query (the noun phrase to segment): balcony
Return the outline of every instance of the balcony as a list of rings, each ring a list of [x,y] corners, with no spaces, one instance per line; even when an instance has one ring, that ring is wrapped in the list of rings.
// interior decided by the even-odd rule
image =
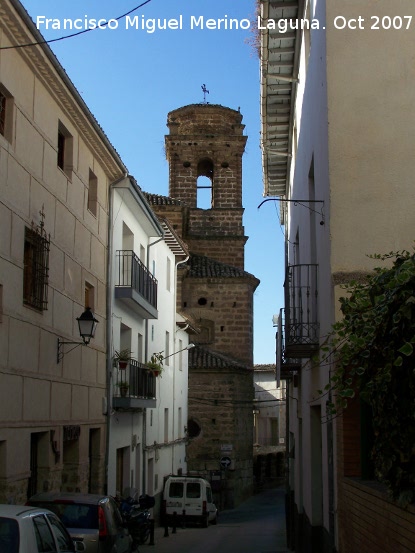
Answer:
[[[277,381],[291,379],[297,372],[301,370],[301,359],[297,358],[290,358],[286,356],[285,326],[286,328],[284,316],[285,310],[281,308],[278,320],[277,345],[276,349],[277,357],[276,367],[277,373]]]
[[[317,278],[317,272],[318,266],[314,264],[289,265],[286,272],[285,291],[284,355],[286,359],[299,359],[310,358],[318,351],[319,345],[319,324],[317,314],[317,301],[318,297]]]
[[[117,250],[116,255],[115,297],[126,303],[129,307],[144,319],[158,319],[157,302],[157,280],[155,279],[133,251],[129,250]]]
[[[156,408],[156,378],[147,366],[132,359],[127,368],[123,369],[114,369],[113,395],[112,403],[114,409],[118,410],[135,411],[144,408]]]

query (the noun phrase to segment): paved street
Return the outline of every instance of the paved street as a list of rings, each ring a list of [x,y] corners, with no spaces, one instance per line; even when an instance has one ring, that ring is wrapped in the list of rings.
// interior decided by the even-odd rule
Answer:
[[[140,547],[140,553],[216,553],[221,552],[234,553],[280,553],[289,551],[286,546],[285,533],[284,487],[268,490],[254,496],[235,509],[221,512],[216,526],[210,524],[209,528],[191,527],[184,529],[179,528],[176,534],[172,534],[170,528],[168,537],[164,537],[164,528],[155,528],[155,546],[145,545]]]

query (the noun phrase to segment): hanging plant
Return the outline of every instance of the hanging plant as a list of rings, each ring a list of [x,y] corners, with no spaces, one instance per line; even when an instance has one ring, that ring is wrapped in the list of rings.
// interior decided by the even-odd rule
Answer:
[[[351,282],[346,288],[348,296],[341,299],[341,308],[344,318],[334,325],[330,345],[325,348],[323,360],[335,363],[335,371],[324,391],[332,392],[335,398],[329,406],[329,414],[336,415],[347,406],[348,399],[358,394],[372,409],[374,442],[372,454],[376,478],[387,485],[392,495],[403,506],[415,500],[415,315],[415,255],[405,251],[371,257],[382,260],[393,259],[392,267],[375,269],[373,274],[363,283]]]
[[[120,382],[116,384],[119,388],[121,397],[126,397],[129,389],[129,384],[126,382]]]
[[[157,353],[153,353],[146,365],[152,372],[155,376],[160,376],[164,369],[163,364],[164,358],[163,353],[162,351]]]
[[[114,356],[114,366],[118,366],[121,369],[125,369],[130,361],[133,359],[131,350],[129,349],[123,349],[121,350],[116,350]]]

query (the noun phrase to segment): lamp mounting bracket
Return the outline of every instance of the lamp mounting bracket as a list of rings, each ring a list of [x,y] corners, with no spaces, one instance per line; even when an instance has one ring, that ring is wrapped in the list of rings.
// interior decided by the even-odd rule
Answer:
[[[311,212],[316,213],[320,215],[322,219],[320,225],[325,225],[324,206],[324,200],[316,200],[294,199],[287,199],[279,197],[271,197],[265,199],[258,205],[258,209],[265,203],[269,201],[277,201],[284,202],[289,203],[287,202],[293,203],[295,207],[298,205],[306,208]],[[312,207],[310,207],[315,204],[321,204],[321,209],[318,211]]]
[[[65,354],[70,352],[80,345],[85,345],[85,342],[65,341],[59,339],[61,338],[57,338],[57,363],[58,365],[63,358]],[[64,351],[63,346],[66,345],[74,345],[74,347],[69,350],[65,352]]]

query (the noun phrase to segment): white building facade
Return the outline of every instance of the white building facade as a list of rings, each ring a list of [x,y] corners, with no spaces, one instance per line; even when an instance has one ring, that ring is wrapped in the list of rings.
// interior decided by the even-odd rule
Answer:
[[[108,458],[108,490],[110,494],[123,493],[126,488],[135,488],[139,494],[159,495],[162,490],[165,476],[186,470],[187,378],[187,349],[189,340],[182,317],[176,313],[177,265],[188,257],[186,248],[166,222],[156,217],[133,178],[127,177],[112,187],[111,226],[111,279],[109,304],[111,322],[108,365],[108,409],[109,425]],[[160,354],[162,361],[162,371],[157,377],[146,364],[154,354]],[[131,357],[126,368],[121,368],[114,355],[123,350],[131,351]],[[120,391],[126,382],[128,390]]]
[[[332,326],[340,318],[339,297],[346,295],[342,285],[355,281],[362,282],[378,263],[368,255],[412,248],[414,235],[413,200],[413,150],[415,143],[413,104],[413,51],[413,39],[403,23],[414,20],[414,4],[409,1],[385,3],[344,2],[340,0],[268,1],[260,2],[263,21],[271,19],[277,24],[261,33],[261,102],[264,196],[279,200],[280,213],[285,229],[285,304],[279,319],[278,378],[287,379],[288,455],[288,545],[297,551],[375,551],[406,538],[413,514],[398,532],[392,520],[403,514],[388,499],[378,482],[364,471],[365,455],[360,439],[364,414],[358,413],[352,421],[350,409],[335,418],[328,417],[327,404],[334,399],[325,388],[335,367],[320,352],[327,342]],[[281,31],[287,23],[287,32]]]
[[[4,0],[0,8],[0,198],[0,502],[23,503],[34,493],[53,490],[102,492],[105,488],[105,452],[106,420],[102,404],[106,394],[106,319],[108,191],[110,184],[125,174],[126,168],[68,77],[19,2],[15,0]],[[98,323],[95,336],[87,347],[82,344],[76,320],[87,308],[91,308]],[[38,43],[28,49],[17,45]]]

